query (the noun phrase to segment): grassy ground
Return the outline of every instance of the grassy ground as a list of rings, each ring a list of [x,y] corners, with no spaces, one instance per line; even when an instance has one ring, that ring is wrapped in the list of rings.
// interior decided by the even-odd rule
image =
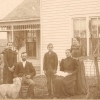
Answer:
[[[38,76],[34,78],[34,80],[36,84],[34,92],[35,92],[35,98],[40,99],[52,99],[53,97],[54,96],[49,97],[45,94],[47,94],[46,79],[45,76]],[[87,96],[85,95],[74,95],[76,96],[72,96],[69,98],[74,99],[83,99]]]
[[[34,77],[34,80],[36,84],[35,87],[34,91],[35,95],[35,99],[52,99],[53,97],[54,96],[49,97],[45,94],[49,93],[47,91],[46,81],[46,77],[43,75],[39,76]],[[95,87],[93,87],[96,81],[96,79],[94,78],[87,78],[87,83],[91,88],[90,89],[92,92],[92,98],[94,98],[94,92],[97,93],[94,91],[97,91]],[[76,96],[71,96],[70,99],[85,99],[86,97],[86,95],[74,95]],[[0,98],[1,99],[2,99],[1,95]]]

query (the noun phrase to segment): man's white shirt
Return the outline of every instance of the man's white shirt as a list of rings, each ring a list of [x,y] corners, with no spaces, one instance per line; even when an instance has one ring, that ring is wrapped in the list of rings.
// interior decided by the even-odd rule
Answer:
[[[23,65],[23,66],[25,69],[26,61],[21,61]]]

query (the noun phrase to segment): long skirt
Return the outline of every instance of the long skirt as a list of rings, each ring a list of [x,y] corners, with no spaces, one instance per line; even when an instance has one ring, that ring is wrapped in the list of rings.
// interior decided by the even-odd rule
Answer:
[[[74,91],[76,76],[76,74],[72,74],[74,75],[69,75],[65,77],[63,77],[57,76],[54,82],[54,96],[58,98],[62,98],[67,97],[71,95],[74,95]]]
[[[12,84],[13,82],[13,72],[12,72],[5,66],[4,65],[3,72],[3,84]]]
[[[77,94],[86,94],[87,92],[87,88],[86,79],[85,72],[85,68],[84,64],[82,60],[77,60],[78,66],[78,72],[76,78],[76,85],[75,89],[76,87],[75,92]]]

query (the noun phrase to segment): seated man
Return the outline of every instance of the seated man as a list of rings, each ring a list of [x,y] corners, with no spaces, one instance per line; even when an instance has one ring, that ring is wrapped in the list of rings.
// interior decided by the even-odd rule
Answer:
[[[36,72],[32,64],[33,63],[31,63],[27,61],[26,62],[27,57],[27,53],[26,52],[22,52],[21,55],[22,61],[17,63],[16,68],[15,66],[14,77],[22,77],[22,83],[27,83],[25,84],[29,85],[28,91],[27,94],[27,98],[34,98],[34,84],[35,84],[33,80],[32,81],[33,78],[36,74]]]
[[[71,54],[69,49],[67,49],[65,53],[66,53],[66,58],[61,61],[60,66],[61,67],[60,70],[64,72],[62,73],[66,73],[65,74],[61,76],[61,75],[57,77],[56,78],[54,82],[54,95],[55,97],[53,98],[66,98],[72,95],[74,95],[74,89],[75,85],[76,75],[78,71],[78,66],[77,68],[78,65],[76,61],[76,60],[71,57]]]

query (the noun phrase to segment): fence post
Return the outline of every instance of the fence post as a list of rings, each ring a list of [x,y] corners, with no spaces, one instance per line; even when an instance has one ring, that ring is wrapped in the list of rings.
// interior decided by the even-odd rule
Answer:
[[[98,91],[100,88],[100,83],[99,74],[99,70],[97,57],[94,57],[94,62],[96,70],[97,83]]]

